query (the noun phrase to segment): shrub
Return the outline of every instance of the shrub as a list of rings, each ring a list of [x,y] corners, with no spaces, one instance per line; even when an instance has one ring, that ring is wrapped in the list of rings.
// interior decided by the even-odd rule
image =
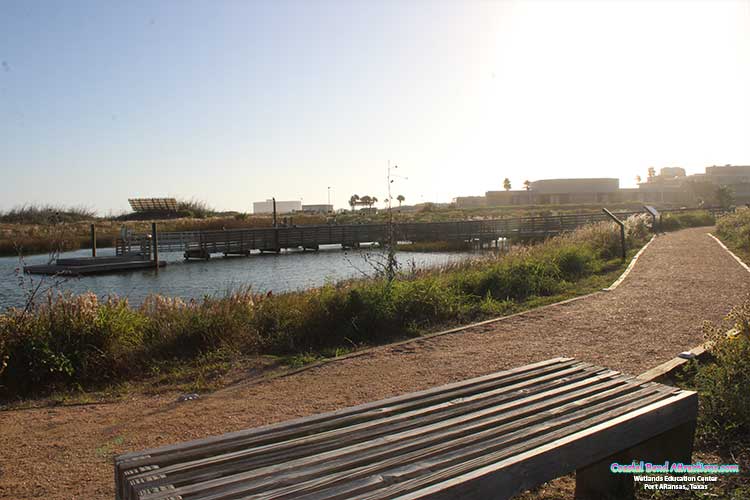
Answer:
[[[710,325],[706,327],[708,338],[714,343],[709,349],[713,359],[710,363],[698,366],[695,378],[695,384],[700,396],[701,410],[699,414],[699,437],[704,443],[726,449],[747,449],[750,445],[750,399],[747,394],[747,389],[750,385],[750,297],[742,304],[734,308],[728,316],[729,323],[733,328],[734,336],[726,337],[726,325]]]
[[[729,248],[738,253],[748,261],[750,261],[750,210],[747,209],[743,210],[738,209],[735,213],[722,216],[717,221],[717,235]]]
[[[325,349],[380,342],[417,333],[442,324],[511,311],[517,303],[533,297],[548,296],[561,292],[568,282],[577,281],[605,268],[608,260],[619,253],[619,236],[614,224],[599,223],[562,235],[533,246],[513,249],[509,254],[492,255],[428,270],[413,270],[399,275],[397,280],[373,279],[332,284],[313,290],[275,295],[258,295],[247,289],[191,301],[158,296],[149,296],[139,308],[131,308],[126,300],[113,297],[102,301],[90,293],[78,296],[54,294],[26,312],[13,308],[0,315],[0,396],[10,397],[44,393],[62,387],[94,388],[101,384],[148,374],[152,368],[209,358],[217,352],[292,354],[316,352]],[[642,242],[639,232],[628,235],[635,242]]]
[[[709,211],[693,211],[689,212],[677,212],[664,214],[661,218],[660,229],[664,231],[668,231],[692,227],[711,226],[717,222],[715,218]]]

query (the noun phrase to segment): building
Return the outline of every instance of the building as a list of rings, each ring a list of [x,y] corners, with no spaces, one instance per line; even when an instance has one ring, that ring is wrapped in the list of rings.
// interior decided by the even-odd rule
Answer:
[[[665,167],[660,169],[660,173],[653,177],[648,178],[646,182],[639,183],[635,199],[645,203],[691,203],[693,200],[693,194],[687,183],[686,171],[680,167]]]
[[[680,205],[697,204],[701,202],[711,205],[716,203],[716,189],[720,186],[725,186],[730,189],[737,204],[750,203],[750,166],[738,166],[727,165],[706,167],[705,173],[686,175],[685,169],[680,167],[665,167],[660,169],[659,174],[639,183],[638,188],[620,188],[618,178],[545,179],[531,182],[528,190],[519,190],[487,191],[484,197],[480,196],[455,197],[454,201],[457,208],[476,208],[486,206],[590,204],[604,204],[631,201],[645,203]]]
[[[309,205],[301,205],[301,211],[307,213],[322,214],[329,213],[333,212],[333,205],[327,204],[313,204]]]
[[[705,168],[705,174],[701,176],[701,180],[709,182],[717,186],[726,186],[732,191],[734,199],[737,204],[745,204],[750,203],[750,166],[738,166],[727,165],[723,166],[713,166]]]
[[[639,195],[638,199],[644,202],[661,203],[696,203],[702,200],[710,204],[718,202],[714,199],[716,187],[727,186],[732,192],[735,202],[741,204],[750,203],[750,166],[738,166],[726,165],[706,167],[705,172],[686,176],[684,169],[677,167],[661,168],[660,174],[639,185]]]
[[[456,208],[466,209],[469,208],[480,208],[486,206],[486,196],[465,196],[463,197],[458,197],[454,198],[453,202],[455,203]]]
[[[548,179],[531,182],[530,190],[536,203],[545,204],[574,204],[601,203],[619,201],[619,179],[613,178],[583,178],[581,179]]]
[[[680,167],[665,167],[660,169],[660,176],[665,179],[672,178],[682,178],[686,177],[686,172],[684,168]]]
[[[282,214],[287,213],[298,212],[302,210],[302,205],[301,201],[296,200],[292,201],[276,201],[276,210],[277,214]],[[269,199],[261,202],[253,202],[253,214],[269,214],[273,213],[273,200]]]
[[[619,185],[619,180],[615,178],[581,178],[579,179],[547,179],[531,182],[528,190],[487,191],[485,197],[487,206],[519,205],[530,204],[579,204],[612,202],[620,200]]]

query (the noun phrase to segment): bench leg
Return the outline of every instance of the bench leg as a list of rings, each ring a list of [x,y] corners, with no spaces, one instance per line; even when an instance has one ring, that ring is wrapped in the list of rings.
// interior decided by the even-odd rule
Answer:
[[[576,477],[575,500],[582,500],[615,500],[632,500],[634,495],[634,488],[632,476],[628,474],[613,474],[610,470],[610,465],[614,462],[629,463],[628,453],[625,452],[608,457],[601,461],[576,470]]]
[[[610,466],[614,461],[623,464],[629,464],[634,460],[662,464],[666,461],[673,463],[677,462],[690,463],[691,459],[696,422],[692,421],[679,426],[625,451],[608,457],[597,463],[576,470],[576,483],[575,500],[584,500],[606,499],[616,500],[631,500],[634,496],[633,474],[614,473],[610,472]]]

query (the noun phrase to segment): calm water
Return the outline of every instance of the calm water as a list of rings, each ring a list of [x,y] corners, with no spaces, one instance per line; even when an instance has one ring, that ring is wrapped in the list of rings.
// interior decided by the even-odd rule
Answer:
[[[200,298],[206,295],[219,295],[231,290],[249,286],[257,292],[278,292],[291,291],[320,286],[327,282],[362,276],[360,270],[372,275],[374,270],[366,261],[365,256],[377,254],[377,249],[345,252],[336,246],[322,249],[318,252],[286,252],[279,255],[271,254],[226,258],[218,256],[208,261],[183,261],[181,252],[161,253],[160,259],[168,261],[168,265],[157,273],[153,270],[89,276],[68,279],[58,287],[76,293],[91,291],[100,296],[115,294],[128,297],[132,304],[139,305],[148,294],[157,294],[190,298]],[[24,288],[19,285],[19,259],[14,257],[1,257],[0,262],[0,310],[24,304]],[[429,253],[403,252],[398,254],[399,262],[409,267],[413,261],[420,268],[431,267],[468,258],[470,254],[463,253]],[[38,255],[25,258],[26,264],[42,264],[47,262],[48,256]],[[90,249],[63,253],[63,257],[80,256],[90,256]],[[26,288],[31,278],[36,283],[42,277],[37,275],[25,275]],[[113,255],[114,249],[99,249],[98,256]]]

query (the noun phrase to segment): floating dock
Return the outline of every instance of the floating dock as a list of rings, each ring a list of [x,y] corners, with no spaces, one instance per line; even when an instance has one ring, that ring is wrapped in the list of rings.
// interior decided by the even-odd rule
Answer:
[[[57,259],[55,263],[49,264],[24,266],[24,272],[30,274],[36,274],[68,276],[86,275],[155,268],[155,262],[140,255],[125,255],[121,256],[68,258]],[[162,267],[166,266],[166,261],[159,261],[158,266]]]

